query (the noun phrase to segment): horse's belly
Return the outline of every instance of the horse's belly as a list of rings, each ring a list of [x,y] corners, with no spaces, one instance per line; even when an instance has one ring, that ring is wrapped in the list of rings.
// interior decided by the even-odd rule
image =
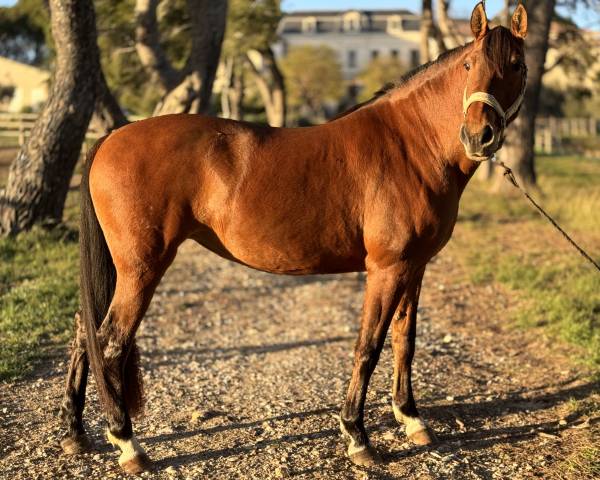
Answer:
[[[209,240],[207,234],[194,238],[200,243],[221,256],[256,269],[272,273],[299,275],[303,274],[336,273],[365,270],[365,252],[361,239],[344,236],[324,236],[300,230],[288,229],[284,231],[238,228],[233,227],[222,233],[213,232],[214,237]]]

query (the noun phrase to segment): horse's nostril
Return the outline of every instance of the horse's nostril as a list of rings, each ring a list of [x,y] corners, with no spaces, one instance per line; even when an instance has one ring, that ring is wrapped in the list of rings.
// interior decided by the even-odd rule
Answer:
[[[486,125],[483,130],[481,136],[481,144],[482,146],[486,146],[492,143],[494,136],[493,129],[489,126],[491,125]]]
[[[460,133],[459,135],[462,142],[465,143],[468,141],[468,137],[466,131],[465,125],[463,124],[460,129]]]

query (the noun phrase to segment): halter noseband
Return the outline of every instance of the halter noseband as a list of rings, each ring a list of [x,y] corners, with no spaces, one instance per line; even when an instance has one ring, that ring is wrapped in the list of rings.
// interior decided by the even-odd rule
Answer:
[[[463,113],[466,118],[468,108],[472,103],[481,102],[491,106],[497,113],[501,119],[502,123],[502,129],[504,129],[507,123],[516,113],[523,101],[525,93],[527,78],[527,69],[524,64],[523,71],[521,89],[520,94],[512,105],[505,111],[493,95],[485,92],[473,92],[467,99],[467,88],[465,87],[463,98]]]

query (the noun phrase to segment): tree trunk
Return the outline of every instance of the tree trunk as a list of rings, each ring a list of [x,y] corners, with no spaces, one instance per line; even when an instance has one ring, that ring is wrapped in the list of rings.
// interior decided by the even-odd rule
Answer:
[[[94,115],[92,120],[93,124],[106,134],[129,123],[129,122],[109,88],[106,82],[103,72],[99,71],[96,95],[97,95],[95,106]]]
[[[137,53],[141,63],[155,81],[157,80],[167,92],[173,89],[182,81],[183,74],[172,67],[160,43],[160,36],[156,12],[160,0],[136,0],[135,10],[136,18],[136,24],[135,35],[136,39],[135,46]]]
[[[452,49],[464,43],[459,38],[456,32],[455,26],[448,14],[450,0],[437,0],[438,21],[440,34],[446,48]]]
[[[424,64],[428,62],[432,59],[429,47],[429,39],[432,35],[433,29],[432,0],[422,0],[422,12],[420,30],[420,63]]]
[[[511,14],[510,10],[512,5],[513,7],[517,3],[513,0],[503,0],[503,8],[500,14],[500,19],[501,25],[506,26],[504,27],[510,28]]]
[[[238,59],[232,56],[227,58],[224,64],[224,76],[223,87],[221,93],[221,111],[222,117],[235,120],[243,120],[243,108],[242,108],[244,92],[244,85],[242,72]]]
[[[230,91],[231,107],[231,119],[238,120],[243,120],[244,79],[242,72],[238,70],[234,73],[233,83],[232,87]]]
[[[234,65],[234,58],[231,56],[227,57],[223,63],[223,84],[221,92],[221,114],[222,118],[231,119],[231,114],[232,108],[230,104],[231,99],[230,96],[230,91],[233,87]]]
[[[177,86],[168,91],[155,110],[154,115],[183,112],[198,113],[206,113],[209,109],[213,85],[218,65],[225,31],[227,12],[227,0],[187,0],[188,13],[190,17],[192,47],[190,56],[183,71],[183,77]]]
[[[528,14],[528,34],[525,41],[526,51],[526,61],[528,68],[527,89],[523,104],[517,118],[507,130],[505,144],[499,154],[502,161],[511,167],[521,185],[531,188],[536,184],[536,174],[534,160],[535,120],[537,114],[546,54],[548,49],[549,31],[555,7],[555,0],[533,0],[523,2]],[[503,188],[504,182],[502,173],[497,172],[495,185],[496,189]]]
[[[254,52],[259,54],[261,58],[262,68],[259,69],[251,60],[250,56],[247,56],[247,61],[251,73],[255,81],[263,102],[269,125],[276,127],[282,127],[285,125],[287,104],[286,106],[285,85],[284,78],[277,65],[272,49],[268,49]]]
[[[21,149],[10,168],[7,185],[0,199],[0,232],[6,236],[31,228],[34,224],[54,225],[61,221],[65,201],[73,171],[78,159],[81,148],[95,104],[98,74],[100,70],[99,55],[96,38],[95,14],[92,0],[50,0],[51,23],[56,53],[56,69],[49,99],[37,120],[26,143]]]

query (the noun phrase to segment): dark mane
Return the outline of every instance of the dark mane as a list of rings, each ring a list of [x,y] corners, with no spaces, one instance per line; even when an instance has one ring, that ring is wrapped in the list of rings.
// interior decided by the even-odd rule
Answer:
[[[363,107],[371,104],[389,92],[405,84],[414,77],[420,74],[434,65],[442,63],[457,54],[463,51],[471,43],[469,43],[442,53],[435,59],[419,66],[402,75],[397,81],[387,83],[374,93],[373,97],[368,100],[357,104],[351,107],[347,110],[333,117],[330,121],[343,117]]]
[[[370,99],[353,106],[332,118],[331,121],[341,118],[363,107],[371,104],[391,91],[406,84],[408,81],[417,76],[434,65],[442,63],[460,53],[469,46],[472,42],[466,44],[447,51],[439,55],[436,59],[419,66],[405,74],[396,81],[387,83],[377,91]],[[498,75],[502,78],[503,74],[505,60],[510,53],[512,44],[515,40],[509,30],[501,26],[492,29],[484,38],[483,48],[488,62],[489,68],[495,69]]]

